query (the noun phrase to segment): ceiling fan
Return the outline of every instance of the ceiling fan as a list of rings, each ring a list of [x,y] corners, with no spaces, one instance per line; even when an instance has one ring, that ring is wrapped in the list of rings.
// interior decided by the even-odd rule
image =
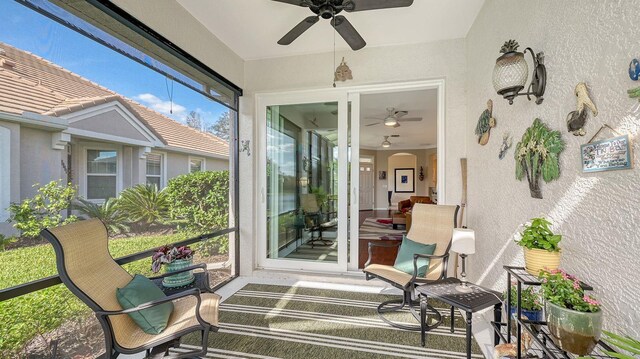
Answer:
[[[308,7],[315,15],[307,17],[303,20],[277,42],[281,45],[289,45],[307,30],[319,21],[320,17],[327,19],[331,19],[331,24],[335,29],[344,39],[354,51],[361,49],[366,46],[366,42],[347,19],[345,16],[337,15],[343,11],[352,12],[402,7],[407,7],[413,5],[413,0],[272,0],[275,1],[303,7]]]
[[[382,147],[384,148],[388,148],[393,144],[389,141],[389,137],[396,138],[400,137],[399,135],[395,134],[394,135],[386,136],[382,136],[384,137],[384,141],[381,144]]]
[[[383,119],[376,118],[377,122],[366,125],[364,126],[366,127],[378,125],[382,123],[387,126],[397,128],[395,127],[400,127],[400,122],[416,122],[424,120],[420,117],[412,118],[402,118],[408,114],[408,111],[399,111],[392,107],[387,109],[388,115]]]

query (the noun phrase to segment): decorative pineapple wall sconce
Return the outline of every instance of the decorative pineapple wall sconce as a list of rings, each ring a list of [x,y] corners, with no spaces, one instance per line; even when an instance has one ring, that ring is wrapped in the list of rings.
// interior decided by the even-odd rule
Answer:
[[[536,97],[536,104],[542,104],[546,85],[546,68],[544,64],[544,53],[540,52],[536,55],[530,47],[526,48],[524,52],[517,52],[519,46],[518,42],[514,40],[508,40],[502,47],[500,51],[502,54],[496,61],[493,73],[493,85],[498,94],[506,98],[511,106],[515,97],[526,95],[530,101],[532,95]],[[524,56],[527,51],[531,53],[534,67],[531,81],[525,93],[520,93],[525,87],[528,78],[529,68]]]

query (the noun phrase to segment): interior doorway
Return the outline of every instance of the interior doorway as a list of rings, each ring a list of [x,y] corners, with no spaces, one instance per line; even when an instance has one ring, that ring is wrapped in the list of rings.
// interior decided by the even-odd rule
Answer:
[[[438,157],[438,89],[420,89],[411,91],[401,90],[360,94],[359,152],[360,158],[359,195],[360,221],[358,229],[359,249],[359,261],[358,265],[361,269],[368,258],[368,247],[370,242],[379,241],[400,241],[409,230],[412,206],[414,202],[429,203],[436,203],[437,183],[435,176],[437,163],[431,160]],[[376,251],[375,263],[393,264],[398,248]],[[366,176],[369,167],[362,160],[372,158],[375,165],[370,171],[375,171],[376,176]],[[368,181],[373,177],[373,185]]]
[[[374,179],[375,173],[374,159],[371,157],[361,157],[360,159],[359,174],[359,199],[360,211],[369,211],[374,209],[375,201],[374,199],[375,195],[375,183]]]

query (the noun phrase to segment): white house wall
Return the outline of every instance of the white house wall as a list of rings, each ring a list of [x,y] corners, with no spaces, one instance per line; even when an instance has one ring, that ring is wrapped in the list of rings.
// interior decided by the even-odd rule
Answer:
[[[629,79],[627,72],[629,61],[640,54],[637,40],[640,36],[635,10],[640,6],[640,1],[561,1],[545,0],[533,1],[487,0],[467,38],[468,87],[467,144],[469,156],[469,178],[468,225],[477,231],[477,253],[469,257],[471,280],[490,287],[504,288],[506,279],[502,264],[523,264],[521,249],[513,243],[512,237],[520,224],[535,216],[546,215],[552,219],[558,232],[564,235],[562,243],[562,267],[592,285],[604,306],[605,327],[640,337],[639,261],[640,233],[637,228],[640,215],[640,180],[637,155],[633,170],[585,174],[581,172],[580,145],[588,141],[604,122],[623,132],[629,132],[635,144],[635,154],[639,153],[638,138],[640,116],[638,101],[627,98],[626,90],[640,84]],[[542,186],[543,200],[531,198],[526,180],[520,182],[515,179],[515,165],[513,147],[502,161],[497,158],[503,132],[510,131],[514,136],[514,146],[537,116],[555,130],[560,130],[567,145],[560,157],[561,173],[559,180]],[[519,96],[511,107],[495,93],[492,84],[492,71],[502,43],[515,38],[521,46],[544,52],[548,78],[545,100],[540,106]],[[589,115],[585,137],[576,137],[567,132],[565,119],[568,113],[576,108],[574,88],[578,82],[586,82],[600,111],[596,119]],[[498,122],[487,146],[479,146],[473,132],[479,115],[485,108],[487,99],[494,99],[493,113]],[[609,131],[601,138],[614,137]]]

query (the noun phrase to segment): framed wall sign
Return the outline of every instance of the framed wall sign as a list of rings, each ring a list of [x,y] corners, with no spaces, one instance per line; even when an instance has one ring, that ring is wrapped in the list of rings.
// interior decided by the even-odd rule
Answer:
[[[395,193],[415,193],[415,168],[396,168],[395,171]]]
[[[588,143],[581,146],[581,155],[583,172],[596,172],[613,170],[632,169],[632,148],[628,135],[622,135],[617,137]]]

